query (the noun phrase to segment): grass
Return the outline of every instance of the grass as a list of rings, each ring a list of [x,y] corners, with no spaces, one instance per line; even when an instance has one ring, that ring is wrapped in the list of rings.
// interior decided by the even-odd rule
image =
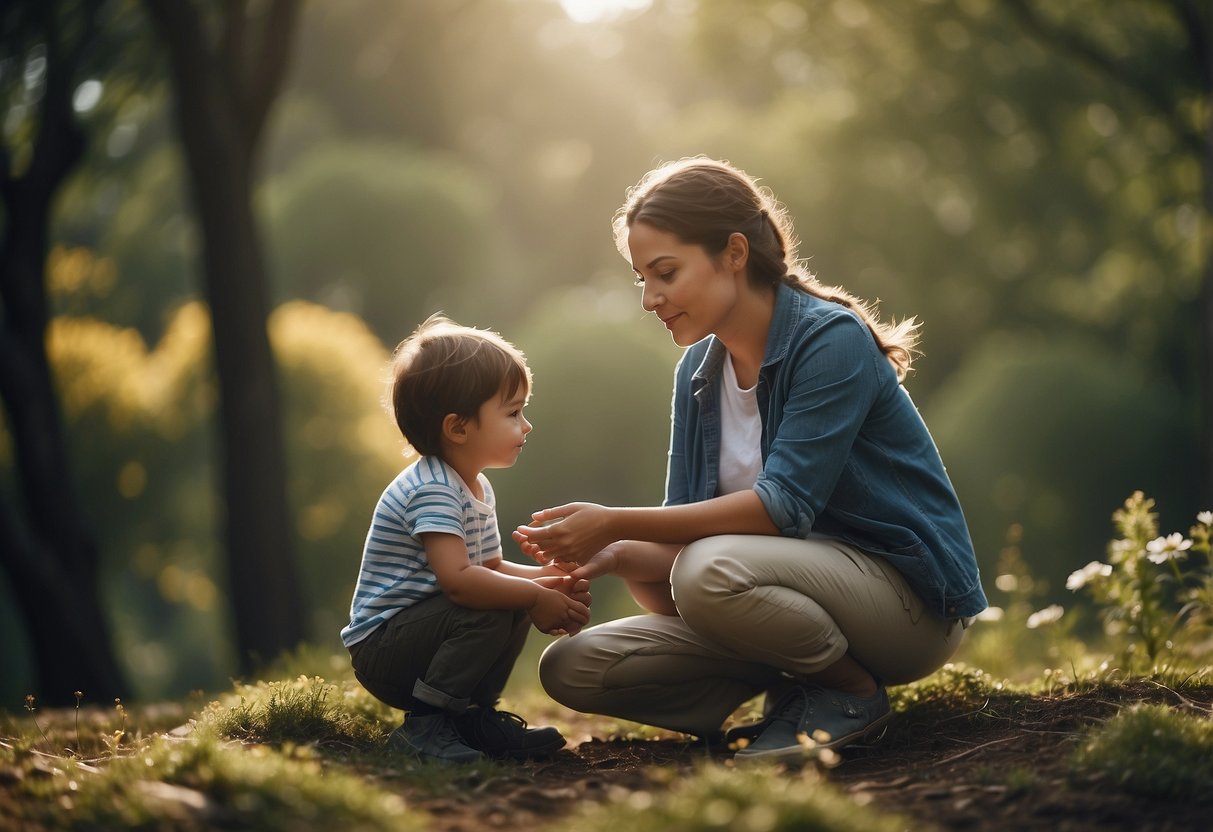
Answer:
[[[596,769],[594,760],[567,757],[544,776],[555,797],[532,781],[538,769],[488,762],[453,768],[422,764],[387,753],[383,740],[399,723],[399,713],[379,703],[326,657],[309,656],[280,665],[275,673],[312,672],[238,685],[211,702],[196,701],[152,708],[96,708],[0,715],[0,816],[28,829],[206,829],[210,828],[404,830],[426,828],[428,810],[475,812],[484,800],[503,806],[502,796],[530,788],[551,815],[511,817],[511,825],[589,832],[667,830],[876,830],[908,828],[906,821],[864,804],[864,793],[842,792],[838,779],[809,765],[799,772],[718,762],[637,764],[634,771]],[[1017,685],[957,662],[922,681],[890,691],[897,714],[876,756],[939,744],[940,756],[964,762],[969,783],[997,788],[1011,800],[1029,801],[1053,787],[1025,760],[996,762],[955,750],[989,746],[991,737],[1022,731],[1066,735],[1074,789],[1122,788],[1147,797],[1196,801],[1213,791],[1213,721],[1166,707],[1134,705],[1142,693],[1183,706],[1187,689],[1207,692],[1211,672],[1162,667],[1149,677],[1129,677],[1108,666],[1076,676],[1051,668]],[[554,722],[577,744],[588,737],[676,745],[680,736],[608,718],[583,718],[559,708],[536,691],[512,705],[537,724]],[[736,716],[755,716],[756,703],[747,703]],[[561,781],[565,764],[583,767]],[[318,674],[329,667],[338,672],[333,682]]]
[[[617,794],[609,803],[589,804],[562,825],[585,832],[614,832],[623,828],[631,832],[696,832],[712,830],[733,830],[737,832],[894,832],[908,828],[905,820],[891,815],[885,815],[853,799],[825,781],[814,767],[791,773],[770,766],[746,767],[703,765],[687,778],[674,779],[674,772],[663,769],[650,791],[633,791]]]
[[[1090,734],[1077,751],[1073,761],[1076,772],[1096,778],[1109,786],[1150,798],[1192,800],[1213,794],[1213,719],[1208,714],[1196,715],[1157,705],[1133,705],[1120,712]]]

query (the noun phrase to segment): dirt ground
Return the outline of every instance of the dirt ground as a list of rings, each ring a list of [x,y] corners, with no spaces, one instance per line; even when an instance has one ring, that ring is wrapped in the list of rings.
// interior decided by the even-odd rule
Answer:
[[[1212,828],[1213,795],[1194,803],[1148,799],[1120,793],[1113,784],[1075,778],[1069,767],[1070,756],[1084,729],[1107,719],[1128,703],[1143,701],[1208,712],[1213,704],[1213,686],[1180,694],[1148,681],[1114,690],[987,703],[973,713],[926,719],[916,724],[903,717],[892,722],[883,739],[870,745],[848,747],[841,752],[841,762],[826,773],[828,779],[847,792],[869,796],[874,807],[908,817],[914,829],[967,830],[1049,830],[1064,832],[1095,830],[1192,830]],[[689,771],[707,756],[723,762],[731,756],[672,736],[662,739],[591,739],[572,743],[554,758],[511,766],[503,776],[469,781],[458,798],[409,794],[408,784],[401,784],[411,804],[432,814],[434,829],[450,832],[478,832],[495,829],[534,829],[556,820],[581,800],[617,800],[628,792],[652,789],[652,769],[659,767]],[[586,717],[586,734],[594,728],[593,718]]]

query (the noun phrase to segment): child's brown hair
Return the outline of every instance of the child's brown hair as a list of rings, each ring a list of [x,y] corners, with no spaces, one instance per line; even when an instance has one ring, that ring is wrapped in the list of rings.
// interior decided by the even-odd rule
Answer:
[[[495,332],[458,325],[438,312],[431,316],[395,349],[392,365],[391,405],[396,422],[404,437],[420,455],[441,456],[443,421],[451,413],[465,419],[476,419],[481,405],[497,396],[510,400],[520,389],[529,395],[533,379],[523,353]]]

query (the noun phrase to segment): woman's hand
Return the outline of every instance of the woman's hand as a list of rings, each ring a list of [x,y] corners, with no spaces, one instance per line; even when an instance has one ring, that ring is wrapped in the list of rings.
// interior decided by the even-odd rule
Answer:
[[[572,503],[533,513],[533,525],[519,526],[512,535],[524,553],[543,564],[558,561],[585,564],[599,552],[617,539],[610,528],[612,508],[590,503]]]
[[[615,547],[609,546],[594,555],[583,564],[574,569],[570,574],[573,579],[586,581],[587,583],[595,578],[614,573],[617,567],[618,560]]]

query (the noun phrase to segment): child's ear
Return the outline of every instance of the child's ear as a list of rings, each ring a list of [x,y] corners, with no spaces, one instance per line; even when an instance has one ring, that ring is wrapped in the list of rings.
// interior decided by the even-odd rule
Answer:
[[[443,438],[447,441],[453,444],[464,444],[467,440],[467,433],[466,429],[467,419],[454,413],[449,413],[443,418],[442,427]]]

